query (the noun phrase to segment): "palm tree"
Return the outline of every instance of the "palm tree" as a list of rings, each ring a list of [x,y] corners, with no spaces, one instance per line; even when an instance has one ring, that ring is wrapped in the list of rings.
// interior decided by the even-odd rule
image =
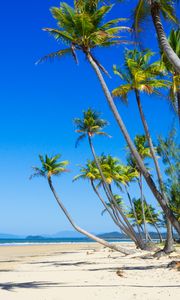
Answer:
[[[114,197],[112,190],[111,184],[115,182],[115,185],[119,187],[118,179],[123,177],[118,173],[119,169],[118,161],[120,161],[116,158],[112,158],[109,154],[108,156],[103,155],[97,158],[101,169],[104,175],[105,180],[109,187],[113,196],[113,202],[111,198],[104,187],[104,181],[102,178],[98,168],[95,161],[88,160],[85,166],[80,168],[80,174],[76,175],[73,180],[75,181],[79,179],[84,179],[88,180],[91,184],[93,190],[98,197],[116,225],[127,235],[136,243],[136,245],[142,249],[146,246],[138,239],[135,232],[130,224],[127,219],[121,207],[117,201],[117,197]],[[109,202],[106,203],[98,190],[98,186],[102,185],[105,191],[105,193]],[[98,182],[97,187],[95,182]]]
[[[142,52],[135,50],[126,50],[125,55],[125,72],[122,71],[115,66],[114,67],[114,71],[125,83],[117,88],[113,90],[113,96],[120,97],[123,101],[127,102],[129,92],[134,91],[139,111],[144,129],[149,146],[151,156],[153,160],[155,167],[159,185],[162,194],[167,204],[169,202],[168,198],[165,192],[163,181],[155,150],[150,133],[148,124],[145,118],[141,102],[140,92],[145,92],[149,94],[159,94],[159,88],[165,88],[169,86],[170,82],[166,80],[159,78],[162,73],[162,67],[159,62],[151,63],[149,61],[153,54],[150,50],[142,51]],[[173,249],[172,239],[169,228],[171,227],[170,221],[166,217],[167,221],[167,228],[169,233],[167,242],[169,246],[168,245],[168,249]]]
[[[107,74],[107,72],[100,62],[96,59],[91,51],[98,47],[108,47],[122,43],[122,40],[120,39],[119,32],[123,30],[130,31],[130,29],[124,26],[118,26],[119,22],[123,20],[119,18],[104,23],[104,18],[113,6],[104,6],[99,4],[99,0],[83,0],[74,2],[74,7],[69,6],[67,3],[61,3],[59,7],[53,7],[51,10],[53,16],[57,22],[59,29],[47,28],[43,29],[54,36],[57,41],[69,46],[49,54],[40,59],[38,63],[57,57],[61,57],[70,53],[77,63],[77,56],[76,52],[79,50],[84,53],[88,61],[94,70],[97,76],[109,105],[129,147],[139,166],[151,190],[167,216],[180,234],[180,224],[177,220],[161,194],[158,190],[151,176],[147,170],[132,141],[115,105],[113,99],[104,79],[101,71]]]
[[[161,19],[161,13],[164,18],[173,22],[177,24],[178,22],[175,12],[175,4],[179,1],[177,0],[170,0],[172,1],[166,0],[138,0],[138,3],[135,9],[134,14],[134,27],[137,33],[140,29],[140,25],[149,14],[151,15],[155,28],[157,34],[158,40],[160,47],[170,63],[177,72],[180,73],[180,59],[177,54],[174,50],[170,43],[169,43],[165,33]]]
[[[145,200],[144,211],[143,213],[141,202],[141,199],[133,199],[133,203],[135,208],[137,219],[134,218],[134,213],[132,209],[128,212],[128,217],[134,220],[135,224],[137,221],[138,223],[141,227],[144,222],[144,219],[143,214],[145,213],[146,222],[151,225],[154,226],[159,236],[160,242],[162,242],[162,236],[157,225],[157,223],[160,223],[159,214],[155,212],[155,208],[150,205],[149,206]]]
[[[172,83],[170,88],[169,97],[175,111],[179,116],[180,119],[180,73],[177,72],[172,66],[169,62],[165,54],[162,51],[161,60],[165,68],[169,73],[171,77]],[[180,56],[180,42],[179,44],[180,38],[180,30],[179,28],[176,30],[172,29],[169,36],[168,41],[170,45],[179,58]]]
[[[49,158],[46,154],[45,157],[39,154],[39,158],[41,163],[41,167],[33,167],[34,172],[31,176],[30,178],[37,177],[43,177],[47,179],[50,188],[59,206],[67,218],[68,220],[75,230],[86,236],[91,239],[103,245],[104,246],[127,255],[128,254],[132,252],[121,247],[118,247],[109,243],[102,239],[88,232],[77,225],[75,223],[65,207],[63,203],[59,197],[53,185],[52,181],[52,177],[55,176],[60,176],[62,173],[67,172],[66,166],[67,166],[69,162],[67,161],[59,161],[59,158],[62,156],[58,154],[58,155],[50,157]]]

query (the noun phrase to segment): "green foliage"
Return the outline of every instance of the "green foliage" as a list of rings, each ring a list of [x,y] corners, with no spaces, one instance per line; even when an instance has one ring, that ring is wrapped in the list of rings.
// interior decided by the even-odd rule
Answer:
[[[159,155],[160,155],[165,166],[165,172],[167,176],[167,179],[165,183],[165,187],[169,197],[169,201],[170,207],[174,213],[178,220],[180,220],[180,144],[179,146],[176,140],[176,130],[174,129],[172,130],[171,130],[167,138],[158,137],[158,141],[159,141],[157,149]]]
[[[31,175],[30,179],[34,177],[42,177],[49,178],[52,176],[58,176],[62,174],[63,173],[68,171],[66,168],[66,166],[70,163],[67,161],[59,161],[59,159],[61,156],[62,155],[58,154],[57,155],[50,157],[47,155],[44,156],[40,155],[39,154],[39,158],[41,163],[41,167],[33,167],[34,173]]]
[[[166,88],[170,86],[170,82],[161,78],[163,74],[163,69],[160,62],[156,62],[150,63],[150,59],[155,54],[148,50],[141,51],[135,50],[130,50],[126,49],[125,54],[124,65],[124,69],[122,70],[118,67],[114,65],[113,67],[114,73],[120,77],[122,84],[118,87],[113,90],[112,93],[114,97],[120,97],[123,101],[128,102],[128,96],[129,92],[134,91],[144,92],[148,94],[155,94],[160,95],[159,88]]]
[[[159,214],[155,212],[155,208],[152,207],[152,205],[147,205],[146,201],[145,203],[144,201],[144,216],[145,214],[146,223],[148,223],[151,225],[161,222],[160,217],[159,219]],[[137,221],[139,225],[143,225],[144,221],[143,216],[142,204],[141,199],[133,199],[133,203],[137,218]],[[131,208],[130,210],[127,214],[127,218],[128,217],[133,220],[134,223],[136,223],[136,219],[135,219],[133,210]]]
[[[74,119],[74,123],[77,129],[76,132],[81,134],[80,135],[78,139],[77,138],[76,146],[78,145],[80,141],[81,141],[87,136],[93,137],[94,135],[98,135],[109,136],[108,134],[102,131],[104,127],[105,127],[109,124],[108,123],[107,121],[100,118],[100,113],[96,112],[96,111],[89,108],[88,110],[83,112],[83,117]]]
[[[91,50],[97,47],[103,47],[116,45],[121,42],[121,38],[119,34],[122,31],[130,31],[130,28],[123,26],[119,26],[120,22],[126,20],[121,18],[110,20],[105,23],[104,20],[106,15],[111,9],[113,5],[102,5],[100,1],[81,0],[83,1],[74,1],[74,8],[64,2],[60,2],[60,7],[52,7],[51,12],[53,17],[57,22],[58,28],[44,28],[43,30],[51,34],[57,41],[63,43],[67,48],[50,54],[45,56],[38,61],[38,63],[45,61],[50,58],[59,57],[70,53],[77,63],[77,58],[76,51],[81,50],[85,55],[90,54]],[[105,71],[103,67],[96,61],[101,70]],[[90,56],[94,59],[92,55]]]
[[[110,184],[114,183],[117,187],[121,188],[121,185],[126,185],[139,175],[138,172],[129,166],[123,165],[118,158],[113,157],[110,155],[106,155],[102,154],[98,159],[100,166],[107,183]],[[85,166],[86,167],[81,167],[80,172],[80,174],[74,177],[74,180],[81,179],[79,178],[84,179],[95,180],[98,182],[98,186],[102,184],[102,179],[99,171],[96,165],[95,161],[88,160]]]
[[[147,141],[147,137],[144,135],[136,135],[134,139],[134,143],[137,150],[142,159],[145,160],[148,158],[151,158],[151,155],[149,146]],[[139,172],[139,169],[135,160],[132,155],[128,153],[127,159],[128,165],[135,169]],[[148,164],[145,162],[144,162],[146,166],[147,170],[148,168]],[[155,150],[156,152],[156,148],[154,148]]]

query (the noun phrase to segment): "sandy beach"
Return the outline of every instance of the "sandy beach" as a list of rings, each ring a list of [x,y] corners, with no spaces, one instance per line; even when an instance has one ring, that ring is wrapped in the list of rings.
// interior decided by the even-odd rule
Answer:
[[[140,299],[151,300],[180,299],[180,272],[175,269],[170,269],[166,267],[172,260],[176,260],[180,258],[180,251],[173,254],[169,257],[163,257],[159,259],[151,258],[142,259],[142,253],[126,256],[116,252],[112,252],[96,244],[58,244],[54,245],[8,246],[0,246],[0,300],[30,300],[65,300],[69,299],[88,300],[101,299],[105,300],[116,299]],[[133,245],[125,245],[123,246],[133,247]]]

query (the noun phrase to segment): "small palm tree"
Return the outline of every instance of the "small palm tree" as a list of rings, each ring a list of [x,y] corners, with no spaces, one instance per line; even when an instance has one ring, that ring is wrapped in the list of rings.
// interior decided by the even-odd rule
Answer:
[[[164,30],[161,20],[161,15],[167,20],[172,22],[176,24],[179,23],[175,13],[175,4],[179,1],[177,0],[170,0],[172,1],[166,0],[138,0],[138,3],[135,10],[134,11],[134,27],[137,33],[140,30],[141,24],[145,20],[148,15],[151,15],[155,28],[157,34],[158,40],[160,47],[170,63],[177,72],[180,73],[180,59],[170,43],[169,43]]]
[[[80,141],[87,137],[88,137],[89,142],[95,135],[100,135],[110,137],[107,133],[103,131],[104,127],[105,127],[109,124],[108,123],[106,120],[100,118],[100,113],[94,110],[89,108],[88,110],[83,112],[83,117],[81,118],[76,118],[74,119],[74,123],[77,129],[76,128],[76,132],[80,134],[76,142],[76,147],[77,147]]]
[[[159,236],[160,242],[162,242],[162,237],[158,227],[157,224],[161,223],[161,221],[159,217],[159,214],[155,212],[155,208],[150,205],[149,206],[145,200],[144,211],[144,212],[143,212],[141,203],[141,199],[133,199],[133,202],[136,213],[137,219],[134,218],[134,213],[132,209],[128,212],[128,217],[134,220],[135,224],[137,221],[138,223],[141,227],[144,222],[143,213],[146,213],[145,214],[146,222],[151,225],[154,226]]]
[[[129,251],[120,247],[113,245],[98,237],[97,237],[76,225],[72,218],[65,207],[63,203],[59,197],[53,185],[52,181],[52,177],[54,176],[58,176],[65,172],[67,172],[66,166],[67,166],[69,162],[67,161],[59,161],[59,158],[62,156],[58,154],[58,155],[52,157],[39,155],[39,158],[41,163],[41,167],[33,167],[34,172],[31,176],[30,178],[37,177],[43,177],[47,179],[50,188],[59,206],[75,230],[86,236],[91,239],[107,247],[125,254],[129,254]]]

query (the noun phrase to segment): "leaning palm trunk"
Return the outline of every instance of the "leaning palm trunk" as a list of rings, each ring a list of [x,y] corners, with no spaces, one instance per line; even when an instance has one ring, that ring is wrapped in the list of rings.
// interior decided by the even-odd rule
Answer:
[[[158,38],[159,44],[162,50],[165,54],[168,60],[172,65],[177,72],[180,73],[180,60],[176,54],[171,47],[166,37],[163,27],[160,17],[160,11],[158,1],[151,1],[151,14],[152,18],[156,31]]]
[[[89,143],[94,159],[98,169],[102,178],[105,189],[105,191],[107,194],[107,196],[110,201],[111,204],[111,201],[120,214],[123,220],[129,229],[129,230],[134,238],[137,242],[139,247],[142,249],[144,249],[144,244],[141,243],[140,239],[137,235],[132,226],[129,222],[125,215],[124,214],[121,208],[116,202],[112,193],[108,185],[104,176],[100,165],[97,158],[90,136],[88,136]]]
[[[130,205],[132,209],[136,223],[136,225],[139,235],[142,241],[142,236],[139,224],[138,225],[138,220],[135,208],[134,207],[130,194],[127,188],[127,186],[125,186],[126,193],[128,197]]]
[[[161,194],[157,189],[155,184],[151,176],[147,170],[140,156],[131,139],[123,122],[115,105],[112,97],[108,88],[106,84],[99,68],[96,63],[92,58],[90,54],[88,52],[87,57],[87,58],[95,72],[99,80],[106,98],[112,112],[120,128],[129,147],[131,152],[137,163],[147,183],[158,202],[162,208],[164,212],[178,232],[180,235],[180,224],[174,215],[172,211],[168,206],[166,202],[163,198]]]
[[[148,234],[146,221],[145,214],[144,203],[143,190],[142,175],[140,172],[140,176],[138,182],[139,182],[140,192],[140,196],[142,209],[142,213],[144,228],[145,239],[147,242],[148,238]]]
[[[161,244],[163,241],[163,239],[158,227],[153,217],[149,206],[146,200],[145,201],[145,197],[144,200],[146,204],[150,217],[153,223],[153,225],[155,228],[159,237],[159,240]]]
[[[154,148],[152,140],[148,126],[142,107],[140,99],[140,95],[138,90],[135,90],[135,93],[138,107],[140,115],[144,129],[148,143],[150,150],[151,155],[155,166],[156,172],[158,179],[160,189],[164,199],[168,205],[168,199],[164,190],[164,186],[162,177],[160,169]],[[166,217],[167,233],[168,231],[167,238],[168,239],[170,239],[167,241],[168,249],[170,249],[171,248],[173,252],[173,243],[172,228],[170,231],[171,223],[168,217]]]
[[[133,251],[125,249],[121,247],[117,247],[117,246],[113,244],[113,245],[102,239],[92,234],[81,228],[77,225],[74,222],[66,209],[61,201],[54,188],[52,182],[51,178],[49,176],[48,181],[48,183],[53,194],[58,204],[63,212],[66,216],[69,221],[75,230],[81,233],[82,234],[104,246],[109,248],[115,251],[116,251],[120,252],[126,255],[134,253],[133,252]]]

